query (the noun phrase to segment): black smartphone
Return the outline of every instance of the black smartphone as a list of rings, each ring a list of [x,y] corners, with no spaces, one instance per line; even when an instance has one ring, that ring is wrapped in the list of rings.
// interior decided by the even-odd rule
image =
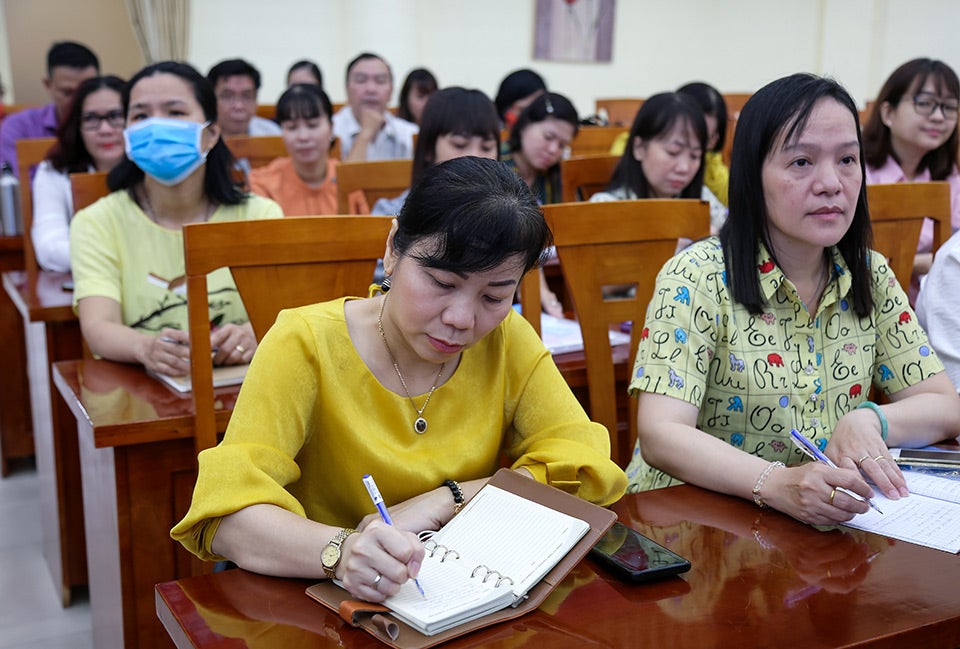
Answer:
[[[680,574],[689,570],[691,566],[690,562],[677,554],[619,522],[615,523],[592,549],[591,554],[602,563],[624,578],[634,582],[644,582],[656,580]]]
[[[70,280],[66,280],[62,282],[61,286],[62,290],[67,291],[74,291],[74,283],[72,279]]]
[[[929,466],[935,466],[951,468],[960,468],[960,452],[956,451],[924,449],[901,449],[899,456],[896,460],[898,464]]]

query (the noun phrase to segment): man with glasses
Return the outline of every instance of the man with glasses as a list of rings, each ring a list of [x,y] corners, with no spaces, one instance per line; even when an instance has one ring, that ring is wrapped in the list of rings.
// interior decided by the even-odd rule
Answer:
[[[256,115],[257,101],[257,94],[261,84],[260,74],[256,68],[243,59],[231,59],[220,62],[209,70],[208,79],[213,87],[217,100],[218,123],[224,135],[249,135],[253,136],[280,135],[282,130],[275,122]]]
[[[333,134],[340,139],[342,157],[344,161],[387,160],[413,157],[413,136],[420,129],[414,124],[394,116],[387,108],[393,89],[392,70],[380,56],[370,53],[361,53],[348,64],[346,78],[347,104],[332,117]]]
[[[99,74],[99,60],[87,46],[73,42],[65,41],[52,44],[47,54],[47,74],[42,81],[51,98],[51,103],[38,107],[23,110],[6,117],[0,125],[0,164],[8,162],[15,173],[19,173],[16,152],[16,140],[55,136],[59,125],[68,113],[72,98],[80,83]]]

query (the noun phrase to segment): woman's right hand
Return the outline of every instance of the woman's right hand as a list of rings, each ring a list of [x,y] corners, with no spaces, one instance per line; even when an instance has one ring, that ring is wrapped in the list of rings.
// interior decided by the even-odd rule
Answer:
[[[190,371],[190,341],[188,332],[169,328],[165,328],[156,336],[150,337],[146,341],[141,353],[141,363],[149,370],[174,377],[187,375]]]
[[[380,602],[399,591],[402,585],[419,574],[425,551],[416,535],[375,520],[366,525],[362,532],[350,535],[344,542],[344,556],[337,570],[337,577],[353,596],[372,602]]]
[[[764,481],[760,496],[766,504],[801,521],[816,525],[830,525],[843,523],[868,510],[870,505],[840,491],[840,486],[866,498],[872,497],[873,492],[859,472],[850,468],[833,467],[813,462],[791,467],[781,467],[773,470]]]

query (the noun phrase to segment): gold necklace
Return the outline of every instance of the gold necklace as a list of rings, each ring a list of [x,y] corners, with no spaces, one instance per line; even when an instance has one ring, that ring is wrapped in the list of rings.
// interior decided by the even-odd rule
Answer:
[[[141,186],[142,204],[142,208],[147,217],[160,227],[165,227],[160,224],[152,205],[147,191],[145,186]],[[203,215],[202,222],[207,222],[212,214],[214,205],[209,200],[205,200],[204,212]]]
[[[418,416],[413,425],[414,431],[418,434],[422,434],[426,432],[428,425],[423,414],[433,394],[436,389],[445,367],[445,363],[442,363],[433,384],[428,393],[425,401],[422,407],[418,408],[409,391],[401,372],[397,361],[389,345],[385,335],[382,322],[382,318],[387,297],[385,293],[379,311],[377,324],[379,333],[401,384],[408,399],[416,411]]]

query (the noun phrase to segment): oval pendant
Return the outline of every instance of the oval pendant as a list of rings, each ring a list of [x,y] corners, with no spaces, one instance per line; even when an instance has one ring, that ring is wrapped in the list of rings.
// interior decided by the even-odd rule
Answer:
[[[427,421],[422,417],[420,417],[415,420],[414,425],[414,429],[417,434],[423,434],[427,429]]]

